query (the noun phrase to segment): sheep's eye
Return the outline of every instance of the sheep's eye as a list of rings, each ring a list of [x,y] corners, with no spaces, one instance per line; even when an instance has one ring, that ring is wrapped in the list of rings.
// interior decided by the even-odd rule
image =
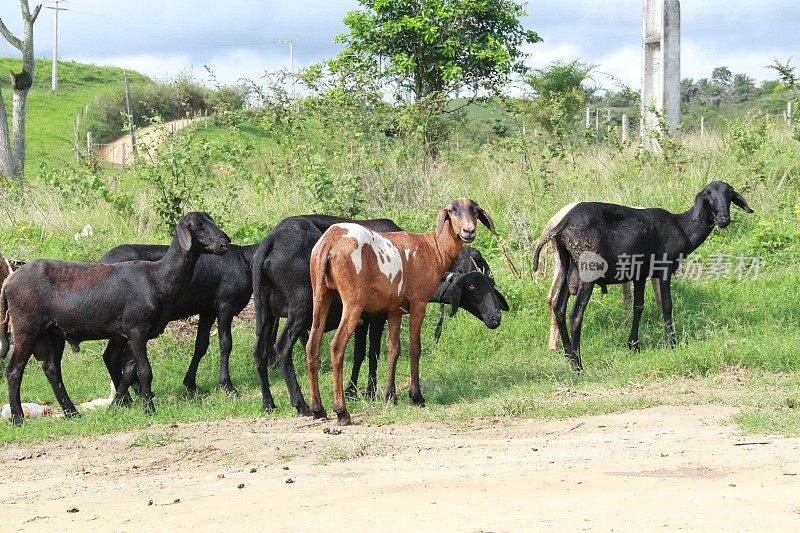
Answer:
[[[474,284],[470,284],[468,287],[468,290],[475,290],[475,288],[476,288]]]

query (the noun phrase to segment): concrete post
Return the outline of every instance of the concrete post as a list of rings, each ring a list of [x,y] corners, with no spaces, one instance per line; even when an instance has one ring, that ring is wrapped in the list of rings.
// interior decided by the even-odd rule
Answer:
[[[595,130],[599,130],[599,109],[596,109],[595,112]]]
[[[621,136],[622,138],[622,142],[624,143],[629,141],[629,122],[627,114],[622,114],[622,132]]]
[[[700,123],[700,131],[701,135],[705,135],[706,132],[705,131],[704,116],[701,116]]]
[[[590,114],[590,107],[588,106],[586,107],[585,118],[585,124],[587,130],[588,128],[589,130],[591,121]]]
[[[86,134],[87,152],[91,155],[93,148],[93,143],[92,132],[88,130]]]
[[[658,115],[649,110],[653,108],[664,117],[669,127],[669,135],[674,136],[677,132],[676,128],[680,122],[680,0],[644,0],[643,48],[641,113],[644,119],[644,128],[643,143],[645,148],[656,152],[660,150],[657,141],[649,137],[648,132],[658,129]]]

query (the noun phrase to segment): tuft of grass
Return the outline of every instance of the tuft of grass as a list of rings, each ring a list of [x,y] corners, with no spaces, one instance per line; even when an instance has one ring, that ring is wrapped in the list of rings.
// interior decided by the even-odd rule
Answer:
[[[374,437],[365,437],[361,438],[351,438],[349,442],[342,444],[333,445],[323,452],[317,460],[317,464],[322,465],[326,465],[335,462],[345,462],[368,456],[377,456],[386,454],[386,446],[381,439]]]

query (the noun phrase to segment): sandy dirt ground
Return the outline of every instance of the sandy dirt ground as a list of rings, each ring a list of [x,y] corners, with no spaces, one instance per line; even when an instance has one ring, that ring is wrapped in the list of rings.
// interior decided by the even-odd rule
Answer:
[[[558,421],[519,421],[479,420],[458,429],[435,424],[349,426],[337,434],[333,423],[307,419],[231,421],[159,426],[144,431],[90,438],[68,439],[30,447],[6,446],[0,449],[0,530],[121,531],[216,530],[309,531],[314,530],[391,531],[424,530],[450,531],[599,530],[603,531],[696,530],[800,530],[800,438],[741,436],[730,420],[735,411],[727,406],[661,407],[631,412]]]

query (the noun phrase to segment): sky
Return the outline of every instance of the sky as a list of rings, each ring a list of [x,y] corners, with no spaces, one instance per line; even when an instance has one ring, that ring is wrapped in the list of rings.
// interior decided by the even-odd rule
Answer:
[[[297,69],[335,56],[341,48],[333,37],[347,30],[342,21],[347,12],[358,7],[357,0],[68,0],[60,4],[68,9],[59,14],[59,58],[101,65],[112,65],[136,70],[164,81],[186,72],[202,83],[210,83],[204,64],[209,66],[221,84],[235,84],[240,78],[257,79],[266,71],[289,68],[289,46],[281,40],[294,40],[294,62]],[[726,65],[735,73],[744,72],[758,81],[775,78],[775,72],[764,68],[775,59],[800,61],[800,0],[682,0],[682,77],[709,77],[713,67]],[[555,60],[579,59],[596,65],[595,84],[612,88],[613,82],[602,73],[608,73],[635,89],[639,89],[643,0],[529,0],[523,26],[537,31],[545,42],[525,47],[531,67],[541,67]],[[36,58],[52,58],[53,10],[43,9],[35,26],[34,42]],[[22,26],[18,0],[1,0],[0,17],[15,34],[20,35]],[[0,37],[0,56],[19,56],[16,50]]]

